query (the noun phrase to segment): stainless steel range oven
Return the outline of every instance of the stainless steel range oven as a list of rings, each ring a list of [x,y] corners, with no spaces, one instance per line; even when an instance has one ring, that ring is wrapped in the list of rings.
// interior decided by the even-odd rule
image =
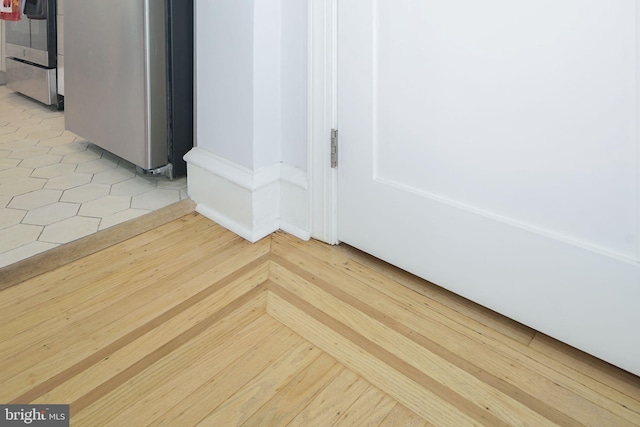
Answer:
[[[17,91],[48,105],[56,104],[61,106],[57,93],[57,79],[56,75],[57,61],[56,8],[56,0],[26,0],[21,20],[13,22],[6,21],[5,45],[7,86]]]

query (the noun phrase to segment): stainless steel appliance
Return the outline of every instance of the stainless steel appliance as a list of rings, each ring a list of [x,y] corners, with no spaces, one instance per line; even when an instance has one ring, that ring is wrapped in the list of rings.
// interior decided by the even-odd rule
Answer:
[[[57,104],[61,106],[62,99],[57,96],[57,78],[56,74],[57,58],[56,13],[56,0],[40,0],[36,2],[28,0],[20,21],[7,21],[5,28],[5,45],[7,86],[13,89],[48,105]]]
[[[182,175],[186,173],[186,165],[182,157],[193,145],[193,0],[117,0],[105,1],[65,0],[65,41],[65,116],[66,128],[149,172]]]

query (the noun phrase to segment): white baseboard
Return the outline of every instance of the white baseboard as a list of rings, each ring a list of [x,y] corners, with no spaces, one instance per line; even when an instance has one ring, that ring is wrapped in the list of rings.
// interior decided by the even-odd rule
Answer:
[[[299,168],[295,168],[286,164],[281,164],[280,195],[280,229],[303,240],[308,240],[311,238],[310,225],[310,196],[308,191],[307,174]]]
[[[232,219],[221,214],[217,211],[204,204],[198,203],[196,207],[196,211],[206,217],[243,238],[251,242],[255,242],[269,235],[274,231],[277,230],[279,225],[277,221],[265,224],[260,228],[250,228]]]
[[[185,157],[188,167],[188,194],[197,204],[196,211],[249,241],[255,242],[280,229],[306,241],[310,238],[309,223],[309,202],[306,173],[300,169],[280,163],[254,171],[231,162],[201,148],[193,148]]]

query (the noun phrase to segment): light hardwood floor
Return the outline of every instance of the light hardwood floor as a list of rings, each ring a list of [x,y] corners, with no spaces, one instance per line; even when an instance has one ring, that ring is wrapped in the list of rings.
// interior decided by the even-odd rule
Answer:
[[[193,212],[168,223],[0,291],[0,403],[69,403],[72,426],[133,426],[156,425],[179,426],[328,426],[332,425],[375,426],[555,425],[640,426],[640,379],[348,247],[331,247],[314,241],[302,242],[280,231],[252,245]]]

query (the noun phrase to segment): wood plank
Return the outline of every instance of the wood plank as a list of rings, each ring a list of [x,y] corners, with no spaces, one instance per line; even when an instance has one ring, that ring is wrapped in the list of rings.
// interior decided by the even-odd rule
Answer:
[[[329,383],[344,367],[328,354],[323,353],[289,383],[281,389],[259,409],[250,416],[242,425],[247,427],[252,426],[256,427],[269,426],[285,426],[324,388],[325,384]]]
[[[375,387],[369,385],[369,388],[344,412],[336,422],[336,425],[344,426],[363,427],[377,427],[387,417],[392,409],[397,405],[397,401]]]
[[[359,397],[370,387],[369,383],[348,369],[343,369],[304,409],[287,425],[291,427],[299,426],[304,427],[313,425],[324,426],[330,426],[337,422],[340,418]]]
[[[384,320],[385,313],[373,313],[372,317],[353,306],[329,293],[330,286],[318,280],[311,284],[278,264],[281,260],[275,259],[271,269],[272,273],[270,280],[339,323],[337,332],[350,337],[358,335],[367,338],[361,340],[364,350],[384,360],[388,365],[449,402],[455,403],[459,410],[472,414],[477,419],[487,419],[494,425],[510,425],[520,422],[530,425],[551,425],[550,420],[507,395],[494,388],[425,347],[375,319]],[[351,299],[354,305],[363,307],[358,301]],[[339,290],[333,289],[334,293],[341,294]]]
[[[158,314],[169,310],[172,316],[182,311],[218,289],[257,268],[261,268],[264,275],[265,256],[261,255],[265,248],[260,245],[252,245],[236,257],[202,272],[186,287],[181,287],[170,281],[158,287],[150,286],[142,290],[136,298],[125,299],[104,308],[99,314],[74,325],[66,335],[67,341],[58,336],[50,345],[50,352],[42,352],[33,355],[29,354],[30,359],[36,359],[37,363],[26,369],[20,370],[21,365],[19,357],[14,357],[12,363],[8,365],[7,373],[0,374],[5,380],[0,390],[0,400],[6,392],[15,395],[24,392],[34,384],[73,368],[77,364],[83,364],[85,359],[128,337],[138,336],[156,325]],[[256,286],[262,283],[263,275],[253,282],[249,282],[249,286]],[[203,263],[201,268],[205,269],[209,265]]]
[[[193,350],[205,355],[196,360],[186,359],[184,355],[177,354],[156,367],[152,367],[141,375],[150,379],[154,376],[159,378],[166,376],[153,390],[132,402],[119,417],[127,421],[122,425],[134,422],[138,425],[147,425],[150,421],[163,415],[168,409],[180,403],[184,398],[220,373],[220,370],[233,363],[239,358],[243,358],[246,353],[264,344],[269,339],[281,340],[281,337],[291,338],[295,336],[280,324],[264,314],[261,309],[262,316],[259,321],[268,323],[269,329],[260,328],[258,322],[248,325],[244,333],[235,334],[220,342],[209,344],[205,339],[200,341],[199,345],[192,346]],[[175,374],[170,377],[165,375],[167,371],[176,365],[182,369],[178,372],[174,369]],[[180,349],[180,353],[184,353],[186,349]],[[142,381],[149,381],[145,377]],[[115,424],[120,423],[116,419]]]
[[[276,360],[272,364],[239,389],[223,403],[201,420],[197,425],[208,426],[214,425],[227,426],[240,425],[268,401],[278,390],[286,385],[300,372],[309,367],[311,363],[321,355],[322,351],[314,345],[303,341],[301,344],[293,348]]]
[[[66,336],[73,345],[80,345],[78,337],[90,335],[95,342],[97,335],[104,335],[118,324],[131,325],[128,316],[141,323],[145,319],[144,315],[153,316],[153,309],[167,303],[173,304],[190,297],[189,292],[198,293],[211,284],[208,278],[193,282],[191,288],[179,287],[175,285],[177,280],[191,281],[191,276],[197,276],[207,271],[207,264],[197,263],[186,270],[158,268],[147,276],[142,271],[140,277],[132,273],[133,282],[125,281],[132,289],[131,295],[126,289],[110,293],[105,301],[95,298],[95,304],[71,304],[69,311],[60,315],[57,322],[51,319],[40,327],[25,332],[5,341],[5,350],[0,350],[6,369],[0,376],[3,379],[13,374],[10,363],[13,359],[22,369],[52,356],[59,351],[67,350],[69,343],[64,340]],[[254,247],[247,246],[245,254],[249,261],[243,258],[240,262],[248,262],[262,255],[269,248],[263,245]],[[232,259],[221,264],[228,275],[233,273],[242,265]],[[44,347],[47,351],[28,351]],[[159,275],[165,280],[158,281],[154,279]],[[170,263],[162,267],[176,266]],[[223,276],[212,275],[220,280]],[[102,282],[111,282],[111,277]],[[87,277],[88,282],[92,281],[91,277]]]
[[[0,269],[0,290],[5,289],[76,260],[104,249],[151,230],[194,211],[195,203],[188,198],[174,204],[126,222],[98,232],[94,234],[55,248],[46,252]]]
[[[422,418],[402,405],[398,403],[390,412],[386,418],[379,424],[379,427],[396,427],[400,426],[407,427],[432,427],[433,425],[428,423]]]
[[[51,391],[45,393],[37,399],[28,399],[36,403],[59,402],[76,402],[105,383],[105,378],[114,378],[127,369],[132,376],[137,372],[130,367],[137,366],[139,370],[144,369],[144,363],[150,363],[149,355],[159,352],[163,352],[181,342],[188,341],[190,345],[198,345],[202,350],[214,345],[216,341],[211,338],[212,333],[219,340],[226,338],[219,330],[229,334],[265,311],[266,299],[263,291],[259,296],[245,303],[243,297],[254,288],[246,285],[252,282],[251,276],[243,276],[173,317],[166,316],[151,330],[128,343],[124,342],[120,348],[112,347],[109,353],[105,351],[100,355],[108,354],[99,360],[94,357],[80,365],[76,366],[53,379],[50,384],[40,385],[38,393],[50,387]],[[228,315],[217,321],[231,307],[244,304]],[[121,381],[127,380],[121,376]],[[89,366],[90,361],[95,362]]]
[[[287,326],[317,345],[351,370],[365,378],[374,385],[381,389],[419,415],[429,421],[437,425],[478,426],[485,424],[474,419],[463,412],[446,400],[394,370],[390,369],[387,364],[365,350],[358,344],[353,342],[351,337],[346,338],[331,327],[331,319],[316,312],[313,317],[308,313],[314,311],[313,307],[297,308],[304,303],[297,301],[292,304],[290,300],[295,297],[275,284],[270,284],[268,297],[267,312]],[[317,315],[322,321],[316,319]]]
[[[148,423],[157,426],[188,426],[195,425],[221,405],[242,387],[270,366],[284,354],[291,349],[301,347],[307,349],[309,344],[292,330],[282,326],[277,332],[263,338],[263,340],[245,348],[244,354],[235,353],[229,356],[231,363],[225,363],[225,366],[215,365],[221,367],[208,366],[206,372],[213,372],[215,375],[205,375],[202,381],[196,384],[197,388],[190,393],[180,394],[181,400],[171,407],[167,406],[161,415]]]
[[[458,366],[465,366],[467,370],[498,389],[513,396],[550,419],[564,423],[569,422],[567,414],[586,425],[610,424],[612,420],[620,425],[640,424],[637,408],[640,402],[592,380],[584,375],[573,376],[562,370],[561,365],[548,358],[543,364],[544,356],[518,343],[494,339],[494,334],[484,326],[471,334],[463,317],[453,321],[449,318],[431,310],[432,301],[422,301],[418,294],[391,281],[371,283],[362,282],[343,272],[332,268],[323,262],[298,250],[288,250],[280,245],[279,253],[286,252],[287,260],[292,260],[288,267],[303,275],[307,275],[310,281],[315,283],[322,280],[332,283],[340,283],[342,289],[351,293],[353,297],[380,311],[392,306],[391,300],[401,308],[387,314],[387,322],[392,322],[410,334],[412,328],[423,337],[428,337],[449,352],[448,359],[456,358]],[[575,411],[578,406],[582,411]],[[476,348],[474,342],[481,346]],[[404,325],[412,325],[410,329]]]
[[[146,368],[130,379],[87,405],[80,401],[72,402],[72,425],[91,425],[91,420],[98,419],[111,425],[150,425],[152,417],[161,415],[169,407],[184,398],[183,392],[189,393],[220,373],[250,351],[262,347],[269,336],[274,336],[283,342],[286,347],[300,342],[300,337],[293,335],[267,316],[262,316],[244,328],[243,335],[233,335],[209,345],[201,345],[197,343],[179,348]],[[287,349],[275,348],[271,351],[279,355]],[[209,399],[204,399],[202,404],[207,404]]]
[[[560,363],[563,365],[563,370],[577,373],[574,375],[585,375],[602,384],[610,388],[625,394],[631,398],[632,402],[640,402],[640,378],[632,374],[550,337],[538,332],[530,344],[531,348],[543,354],[547,359],[551,359]],[[609,394],[606,390],[602,392]],[[636,408],[638,412],[640,408]]]

